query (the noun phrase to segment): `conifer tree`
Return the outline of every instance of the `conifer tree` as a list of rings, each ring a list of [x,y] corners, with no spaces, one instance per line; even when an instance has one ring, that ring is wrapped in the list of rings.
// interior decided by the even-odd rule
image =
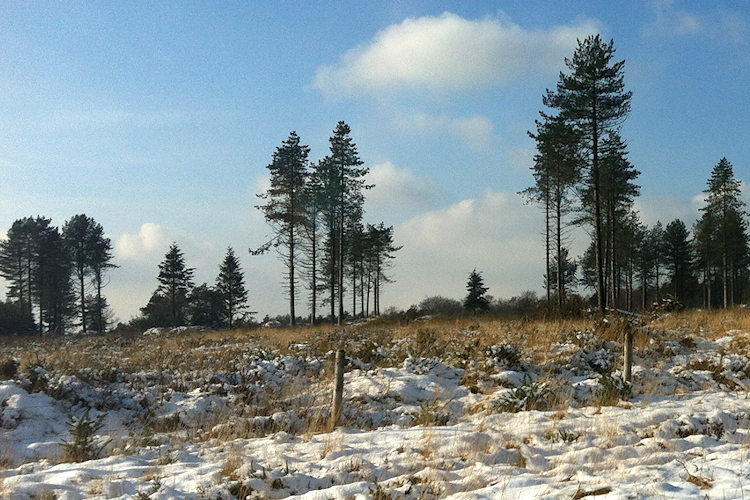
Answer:
[[[169,312],[172,326],[178,326],[184,324],[185,320],[185,307],[187,303],[188,294],[193,286],[193,277],[194,269],[186,267],[185,259],[183,254],[175,242],[170,247],[163,260],[159,265],[159,273],[158,277],[159,285],[156,292],[166,298],[169,308]]]
[[[734,304],[738,289],[738,282],[737,278],[743,267],[745,257],[748,253],[748,242],[745,205],[740,196],[740,181],[735,178],[732,165],[726,158],[722,158],[713,169],[707,184],[706,195],[706,206],[702,208],[705,219],[713,223],[714,235],[714,246],[718,248],[720,275],[722,287],[722,302],[724,309]]]
[[[464,301],[464,306],[465,310],[473,314],[476,314],[488,311],[490,306],[489,301],[486,296],[488,289],[484,284],[481,273],[474,270],[470,273],[466,287],[468,293]]]
[[[564,261],[563,256],[566,224],[563,219],[571,210],[571,198],[572,190],[578,180],[583,161],[580,152],[580,138],[576,130],[557,117],[545,116],[545,120],[541,122],[537,121],[537,132],[528,134],[537,142],[537,153],[534,158],[533,174],[536,184],[522,192],[530,201],[543,205],[545,213],[545,236],[546,262],[545,285],[548,303],[551,298],[551,290],[557,290],[557,307],[561,309],[565,296],[565,287],[564,266],[557,266],[552,273],[552,262]]]
[[[545,106],[559,110],[559,118],[575,128],[580,135],[587,166],[585,182],[590,192],[590,202],[591,222],[593,227],[596,276],[597,306],[600,313],[606,312],[604,247],[605,241],[604,223],[605,199],[602,192],[602,177],[600,159],[603,138],[607,132],[616,129],[629,112],[632,93],[625,91],[623,72],[624,61],[613,62],[614,50],[613,40],[606,44],[598,34],[578,42],[578,46],[571,59],[566,58],[565,63],[569,70],[568,74],[561,72],[555,92],[548,89],[542,100]]]
[[[250,251],[254,254],[264,253],[272,246],[277,248],[287,270],[286,281],[289,301],[290,321],[292,326],[296,326],[296,312],[295,307],[298,277],[296,271],[298,244],[298,236],[305,222],[303,199],[306,181],[309,175],[308,166],[309,147],[302,144],[296,132],[292,131],[289,136],[273,154],[272,162],[267,166],[271,176],[269,189],[264,193],[257,195],[262,199],[267,200],[265,204],[257,206],[264,214],[266,220],[273,228],[275,235],[271,240],[258,250]]]
[[[316,165],[324,198],[323,220],[327,234],[325,256],[325,265],[331,310],[331,319],[336,318],[339,324],[343,324],[344,308],[344,294],[345,260],[349,243],[348,239],[350,231],[362,220],[364,197],[362,191],[371,187],[366,185],[363,178],[370,170],[362,167],[363,163],[359,156],[356,145],[350,135],[352,129],[343,121],[339,121],[329,140],[330,146],[330,154]],[[336,315],[336,303],[339,307]]]
[[[667,269],[671,272],[672,292],[674,298],[683,302],[687,300],[690,288],[690,285],[693,280],[692,267],[692,246],[689,233],[684,223],[680,219],[675,219],[666,226],[664,233],[664,243],[665,261]]]
[[[239,261],[234,253],[233,249],[229,247],[220,268],[215,287],[222,304],[221,311],[222,315],[226,320],[229,328],[233,328],[233,320],[240,311],[245,308],[248,294],[244,284],[244,276],[240,266]]]

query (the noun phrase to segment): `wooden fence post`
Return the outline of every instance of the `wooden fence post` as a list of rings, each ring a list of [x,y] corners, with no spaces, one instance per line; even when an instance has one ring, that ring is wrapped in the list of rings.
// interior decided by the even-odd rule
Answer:
[[[633,358],[632,360],[633,352],[632,354],[633,346],[633,329],[631,325],[627,325],[625,329],[624,354],[624,366],[623,371],[624,381],[628,383],[632,382],[632,368]]]
[[[344,385],[345,350],[339,349],[336,353],[334,378],[335,376],[335,384],[332,401],[332,405],[331,418],[329,426],[331,431],[334,430],[340,418],[342,410],[342,404]]]

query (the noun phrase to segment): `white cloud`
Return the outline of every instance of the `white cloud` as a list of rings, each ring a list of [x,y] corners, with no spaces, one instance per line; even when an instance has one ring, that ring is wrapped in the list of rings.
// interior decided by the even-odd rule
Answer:
[[[515,193],[487,191],[481,197],[462,201],[444,208],[424,213],[396,226],[394,235],[396,243],[405,247],[397,254],[393,273],[398,281],[384,289],[383,302],[404,307],[420,301],[425,297],[438,294],[458,298],[463,296],[467,275],[475,268],[482,272],[491,294],[497,297],[510,297],[528,289],[540,290],[544,258],[541,230],[543,221],[539,210],[525,205]]]
[[[697,195],[691,198],[680,198],[671,194],[665,194],[663,195],[642,195],[635,200],[634,208],[639,212],[641,221],[650,227],[660,220],[664,226],[665,225],[675,219],[680,219],[690,228],[697,218],[699,207],[702,206],[703,195]]]
[[[510,21],[493,18],[471,20],[447,12],[437,17],[409,18],[400,23],[389,26],[376,34],[372,41],[349,50],[342,57],[338,64],[318,67],[312,86],[329,95],[350,95],[362,92],[372,93],[409,88],[427,89],[441,91],[462,90],[507,81],[534,69],[553,70],[559,68],[565,56],[569,56],[576,45],[576,39],[599,32],[599,22],[588,19],[580,19],[569,25],[557,26],[547,30],[529,31]]]
[[[452,117],[444,115],[430,115],[426,113],[419,113],[396,121],[397,126],[406,132],[414,132],[432,134],[445,132],[460,137],[472,149],[476,151],[487,151],[498,140],[494,134],[494,124],[487,118],[480,115],[475,115],[468,117]]]
[[[409,169],[396,166],[389,161],[373,165],[365,180],[369,184],[374,184],[373,188],[366,193],[365,206],[368,220],[383,221],[389,225],[403,220],[427,209],[432,208],[440,194],[440,190],[434,182],[427,178],[416,175]]]
[[[114,251],[117,258],[123,260],[141,260],[165,249],[167,245],[171,242],[166,228],[154,223],[144,223],[137,234],[123,234],[115,238]]]

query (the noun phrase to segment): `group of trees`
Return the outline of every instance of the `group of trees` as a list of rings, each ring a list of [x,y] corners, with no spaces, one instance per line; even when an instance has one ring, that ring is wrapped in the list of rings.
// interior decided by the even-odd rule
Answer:
[[[209,286],[207,282],[195,287],[193,281],[194,269],[187,267],[183,253],[174,242],[159,265],[158,284],[147,305],[141,309],[141,317],[134,319],[134,325],[141,328],[191,325],[232,328],[248,316],[247,305],[248,293],[244,283],[244,275],[233,249],[229,247],[222,262],[214,286]]]
[[[0,319],[0,330],[6,333],[28,332],[32,331],[58,333],[71,326],[80,327],[82,332],[104,332],[110,320],[110,314],[106,299],[102,294],[108,269],[115,267],[112,262],[112,248],[110,239],[105,237],[102,226],[84,214],[74,216],[64,224],[61,231],[51,224],[51,219],[43,217],[28,217],[16,220],[8,231],[6,239],[0,243],[0,275],[8,281],[10,285]]]
[[[543,104],[552,111],[542,111],[534,132],[528,133],[536,142],[533,172],[535,184],[521,193],[530,201],[542,205],[545,215],[546,271],[544,277],[548,303],[562,309],[570,292],[580,283],[595,291],[596,308],[602,313],[608,308],[644,308],[667,293],[690,305],[729,307],[742,301],[748,285],[750,257],[745,206],[740,198],[740,183],[734,176],[732,165],[724,157],[715,167],[708,182],[706,205],[691,234],[684,222],[675,219],[664,228],[660,222],[651,228],[644,227],[632,205],[641,190],[635,182],[640,173],[629,161],[627,144],[620,135],[620,127],[630,110],[631,92],[625,90],[623,73],[624,61],[615,62],[613,41],[606,43],[597,34],[579,42],[572,58],[564,60],[569,72],[561,72],[556,88],[543,95]],[[571,226],[584,226],[593,237],[589,248],[577,262],[568,255]],[[582,278],[577,278],[580,265]]]
[[[330,153],[316,163],[309,160],[310,148],[302,143],[295,131],[276,150],[268,167],[270,174],[270,188],[257,196],[265,202],[257,206],[275,233],[269,241],[250,253],[261,254],[275,247],[286,268],[285,279],[291,325],[296,325],[296,302],[299,296],[299,283],[303,282],[309,293],[310,323],[315,323],[319,304],[328,303],[331,321],[341,324],[347,313],[345,295],[349,293],[351,309],[347,312],[353,317],[379,314],[382,284],[391,281],[386,272],[392,264],[394,253],[400,249],[393,243],[393,228],[382,224],[363,224],[365,191],[373,186],[366,184],[364,178],[368,172],[359,156],[348,125],[341,120],[330,138]]]

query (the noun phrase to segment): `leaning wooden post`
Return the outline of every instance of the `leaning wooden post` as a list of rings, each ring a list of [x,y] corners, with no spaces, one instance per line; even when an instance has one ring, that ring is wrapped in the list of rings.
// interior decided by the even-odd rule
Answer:
[[[625,329],[624,352],[624,366],[623,373],[625,382],[630,383],[632,382],[632,366],[633,358],[632,360],[633,352],[632,354],[633,344],[633,332],[632,326],[628,324]]]
[[[340,418],[342,409],[342,404],[344,385],[345,350],[340,349],[336,351],[335,370],[334,374],[335,380],[335,384],[332,402],[332,408],[330,424],[329,423],[330,430],[334,430]]]

